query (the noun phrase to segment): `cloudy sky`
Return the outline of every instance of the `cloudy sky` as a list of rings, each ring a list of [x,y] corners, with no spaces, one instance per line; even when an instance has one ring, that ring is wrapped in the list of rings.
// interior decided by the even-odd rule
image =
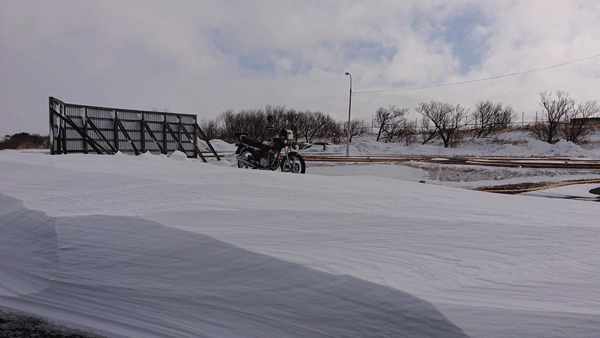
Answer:
[[[600,3],[596,0],[569,1],[565,0],[449,1],[423,0],[370,1],[314,0],[289,1],[231,0],[157,1],[149,0],[55,1],[2,0],[0,6],[0,136],[22,132],[48,135],[48,96],[54,96],[68,103],[197,114],[200,119],[214,119],[225,110],[260,108],[270,105],[281,105],[298,110],[322,111],[339,120],[347,119],[350,78],[343,73],[351,72],[353,84],[352,117],[370,120],[376,108],[393,104],[409,108],[413,117],[417,102],[439,101],[472,107],[480,100],[491,100],[511,105],[527,119],[535,116],[541,91],[566,90],[579,101],[600,99]],[[457,85],[438,86],[494,77],[500,78]]]

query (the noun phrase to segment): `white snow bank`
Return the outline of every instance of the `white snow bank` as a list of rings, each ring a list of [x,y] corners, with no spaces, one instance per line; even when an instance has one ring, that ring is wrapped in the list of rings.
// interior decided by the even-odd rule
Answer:
[[[236,285],[244,285],[245,275],[222,279],[222,288],[215,284],[216,294],[188,300],[183,296],[193,293],[205,276],[198,276],[196,266],[212,262],[223,252],[226,261],[238,262],[251,253],[245,264],[269,275],[298,264],[308,269],[305,277],[311,277],[313,268],[328,276],[347,276],[405,292],[430,302],[471,337],[600,337],[600,310],[597,202],[527,196],[505,196],[410,182],[420,171],[393,172],[394,166],[374,166],[368,176],[365,167],[358,168],[359,175],[353,175],[348,166],[338,169],[343,176],[299,175],[224,167],[193,160],[179,161],[159,156],[48,155],[34,152],[0,151],[0,193],[22,200],[24,206],[55,217],[61,273],[58,282],[70,277],[79,282],[38,287],[40,297],[20,291],[18,297],[0,297],[0,305],[44,313],[55,310],[55,318],[85,325],[93,316],[82,318],[66,306],[82,309],[87,305],[104,324],[131,331],[128,336],[149,336],[137,330],[144,325],[152,333],[162,329],[162,318],[170,318],[167,328],[180,336],[199,335],[189,323],[208,318],[225,330],[239,326],[225,324],[239,309],[244,323],[247,307],[216,309]],[[389,294],[375,287],[374,298],[367,296],[364,303],[393,311],[393,304],[380,304],[380,300]],[[257,319],[267,327],[255,330],[273,332],[284,324],[265,316]],[[107,277],[87,270],[86,263],[110,275],[114,270],[116,285],[102,279]],[[208,312],[184,314],[198,302],[212,308]],[[250,282],[261,278],[236,263],[233,267],[249,275]],[[183,309],[171,316],[169,298]],[[128,312],[112,312],[126,298]],[[333,302],[332,306],[357,307],[357,303]],[[294,289],[282,279],[279,283],[283,289]],[[384,316],[383,330],[387,330],[390,318]],[[255,263],[264,257],[265,271]],[[165,291],[172,282],[176,294]],[[240,248],[246,250],[241,256],[232,253]],[[216,276],[228,274],[215,267]],[[142,286],[140,280],[149,280],[149,288]],[[224,242],[235,249],[223,249]],[[377,177],[380,169],[387,177]],[[330,280],[338,289],[336,277]],[[360,284],[349,283],[362,291]]]
[[[467,337],[462,331],[451,323],[429,303],[392,288],[371,283],[346,275],[336,276],[259,254],[249,252],[202,235],[165,227],[150,221],[129,217],[91,216],[56,219],[56,226],[49,226],[54,220],[43,214],[24,209],[16,199],[0,194],[0,231],[3,235],[0,288],[0,305],[18,308],[59,321],[73,323],[109,336],[138,337],[330,337],[334,336],[355,337],[377,336],[386,337]],[[23,291],[27,286],[36,285],[35,292],[2,293],[17,286]],[[13,270],[21,273],[5,278]],[[45,277],[35,274],[45,270]],[[38,288],[41,279],[44,285]]]
[[[172,160],[179,161],[190,161],[185,153],[181,151],[177,150],[170,155],[169,154],[169,158]]]
[[[235,151],[237,147],[233,144],[231,144],[219,139],[212,139],[214,140],[210,140],[210,143],[213,148],[218,153],[231,153]],[[199,149],[200,149],[207,152],[211,150],[210,149],[205,141],[204,141],[200,139],[197,140]]]
[[[58,256],[57,237],[54,227],[54,220],[46,216],[41,212],[24,209],[20,203],[13,199],[0,194],[0,297],[17,297],[37,293],[49,287],[49,281],[59,265]]]

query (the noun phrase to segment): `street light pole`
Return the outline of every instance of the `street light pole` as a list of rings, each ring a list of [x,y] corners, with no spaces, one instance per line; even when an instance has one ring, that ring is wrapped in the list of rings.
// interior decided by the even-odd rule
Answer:
[[[352,78],[351,73],[347,72],[344,74],[350,77],[350,85],[349,104],[348,122],[347,129],[347,143],[346,156],[349,157],[349,153],[350,135],[351,131],[350,127],[351,109],[352,88]]]

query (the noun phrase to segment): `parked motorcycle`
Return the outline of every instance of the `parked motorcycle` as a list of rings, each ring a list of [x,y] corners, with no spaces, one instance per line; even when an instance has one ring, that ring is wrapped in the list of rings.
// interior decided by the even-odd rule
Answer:
[[[276,170],[280,167],[282,172],[300,173],[305,173],[306,169],[306,165],[304,159],[297,151],[301,149],[305,149],[310,147],[311,143],[298,143],[295,139],[292,130],[286,129],[267,128],[277,134],[273,137],[262,141],[263,142],[249,138],[247,133],[235,133],[239,140],[235,154],[238,161],[238,168],[249,168],[265,170]]]

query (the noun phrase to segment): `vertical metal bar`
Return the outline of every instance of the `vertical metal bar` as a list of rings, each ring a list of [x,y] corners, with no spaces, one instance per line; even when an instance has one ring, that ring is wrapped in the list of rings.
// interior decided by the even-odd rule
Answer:
[[[88,119],[88,107],[85,107],[84,110],[84,117],[82,118],[83,122],[83,131],[85,135],[89,136],[88,133],[87,127],[88,125],[87,121]],[[82,139],[84,152],[86,155],[88,152],[88,145],[84,138]]]
[[[197,158],[198,156],[202,156],[203,159],[203,157],[198,147],[197,140],[198,138],[195,131],[195,127],[197,124],[197,116],[194,116],[194,126],[193,139],[193,143],[195,151],[196,152],[194,157]]]
[[[67,154],[66,130],[66,121],[62,120],[60,125],[62,126],[60,127],[61,133],[61,138],[62,152],[63,154]],[[65,105],[61,103],[60,106],[59,112],[60,116],[62,116],[66,118],[66,114],[65,109],[66,109]]]
[[[178,120],[178,124],[177,126],[178,130],[177,132],[177,136],[179,140],[178,140],[181,145],[183,149],[182,135],[180,126],[182,122],[181,121],[181,116],[179,115],[177,115]],[[185,150],[184,151],[185,153]]]
[[[49,97],[49,122],[50,132],[49,136],[50,150],[50,154],[52,155],[56,154],[54,147],[54,122],[53,101],[53,97]]]
[[[114,134],[113,139],[114,145],[114,149],[116,149],[117,153],[120,149],[119,147],[118,128],[118,112],[117,110],[113,110],[114,114],[113,126]]]
[[[145,115],[142,111],[141,113],[141,117],[142,116],[140,123],[140,132],[141,152],[144,153],[146,152],[145,139],[145,132],[144,127],[145,119]]]
[[[167,133],[167,119],[165,114],[162,114],[163,120],[163,144],[164,154],[167,156],[169,148],[168,150]]]

